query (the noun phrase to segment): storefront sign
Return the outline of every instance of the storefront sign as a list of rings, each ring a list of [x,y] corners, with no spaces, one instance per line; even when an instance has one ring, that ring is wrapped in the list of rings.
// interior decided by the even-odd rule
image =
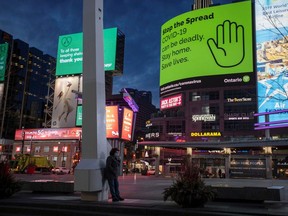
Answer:
[[[252,98],[248,98],[242,97],[244,98],[227,98],[227,102],[231,103],[246,102],[251,102],[252,100]]]
[[[216,115],[212,114],[206,114],[202,115],[192,115],[192,119],[194,122],[199,121],[205,121],[203,122],[210,121],[215,121],[216,119]]]
[[[224,113],[224,120],[245,120],[254,119],[254,113],[252,112],[248,113]]]
[[[219,137],[221,136],[221,132],[191,132],[191,137]]]
[[[168,135],[173,136],[182,136],[182,133],[180,132],[169,132]]]
[[[149,120],[147,121],[146,122],[146,127],[149,127],[153,125],[151,121]]]
[[[40,129],[27,129],[21,130],[23,129],[17,129],[15,133],[15,140],[31,140],[29,139],[38,140],[47,140],[60,139],[58,140],[65,139],[63,140],[70,139],[79,139],[81,134],[82,130],[81,128],[54,128],[56,129],[50,128],[42,128]],[[22,132],[24,132],[24,137],[22,137]]]
[[[157,133],[149,133],[145,134],[145,138],[148,139],[155,138],[159,138],[160,135],[159,132],[155,132]]]
[[[256,178],[265,178],[266,176],[266,166],[265,159],[246,159],[238,158],[236,159],[232,159],[230,163],[230,177],[233,178],[239,178],[244,177],[251,178],[249,177]]]

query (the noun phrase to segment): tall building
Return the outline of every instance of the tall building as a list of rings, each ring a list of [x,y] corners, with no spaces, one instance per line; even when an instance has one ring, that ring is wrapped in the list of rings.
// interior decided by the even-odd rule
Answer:
[[[194,10],[208,7],[213,4],[213,1],[211,0],[194,0],[192,6],[192,10]]]
[[[161,58],[160,77],[160,111],[154,114],[147,125],[149,131],[145,136],[145,141],[138,144],[145,147],[143,158],[150,157],[157,169],[168,174],[180,171],[183,163],[183,157],[191,156],[191,161],[202,169],[205,177],[219,177],[219,170],[226,173],[226,177],[233,178],[287,178],[288,169],[287,146],[287,102],[287,67],[287,55],[284,54],[287,41],[284,34],[275,34],[286,30],[287,17],[279,15],[281,21],[278,28],[268,20],[263,11],[263,5],[249,1],[242,1],[235,3],[212,7],[197,11],[191,11],[168,21],[161,27],[165,29],[172,23],[187,15],[187,20],[194,16],[193,25],[185,26],[186,35],[196,32],[207,40],[188,43],[183,47],[169,46],[180,42],[178,37],[168,39],[162,44],[161,57],[176,54],[179,50],[184,51],[181,59],[183,63],[181,67],[168,59]],[[224,26],[238,17],[237,23],[245,27],[245,44],[241,58],[236,64],[228,64],[221,62],[212,45],[216,45],[226,52],[224,44],[225,36],[221,38],[220,29],[224,31]],[[194,1],[193,10],[207,7],[212,1],[200,1]],[[234,52],[227,61],[235,60],[235,55],[242,52]],[[273,8],[274,2],[266,1],[267,8]],[[252,16],[251,9],[256,5],[255,17]],[[256,33],[257,44],[254,43],[253,33]],[[258,25],[256,30],[252,24],[254,20]],[[246,69],[237,67],[241,64],[246,65]],[[214,27],[210,19],[217,20]],[[209,31],[201,31],[209,26]],[[263,121],[259,121],[258,116],[263,117]],[[183,40],[189,38],[184,35]],[[246,23],[243,17],[247,18]]]
[[[47,99],[48,91],[51,86],[49,83],[54,79],[55,67],[55,58],[49,55],[45,54],[37,48],[30,47],[29,44],[19,39],[13,39],[13,36],[1,30],[0,31],[0,44],[8,44],[8,48],[6,58],[6,66],[3,80],[0,84],[3,91],[1,92],[2,96],[0,111],[0,134],[1,138],[10,139],[14,139],[15,134],[15,130],[22,127],[27,128],[41,128],[45,120],[45,108],[47,104]]]

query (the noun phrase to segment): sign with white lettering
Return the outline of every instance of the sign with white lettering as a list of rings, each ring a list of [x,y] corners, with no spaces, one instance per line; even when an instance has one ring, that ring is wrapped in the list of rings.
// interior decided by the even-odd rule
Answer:
[[[168,97],[161,99],[160,104],[161,104],[160,107],[161,110],[165,109],[170,108],[181,106],[182,106],[182,94],[177,94],[179,95],[174,95],[170,97]]]

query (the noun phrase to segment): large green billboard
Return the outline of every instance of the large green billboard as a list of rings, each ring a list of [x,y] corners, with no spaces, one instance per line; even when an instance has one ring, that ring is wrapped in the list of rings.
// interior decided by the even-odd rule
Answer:
[[[8,51],[8,43],[2,43],[4,44],[0,44],[0,81],[4,81],[6,68],[6,64]]]
[[[178,89],[185,85],[192,87],[195,84],[201,84],[205,86],[208,83],[204,83],[203,77],[212,77],[222,76],[222,84],[234,82],[248,82],[251,78],[244,73],[251,73],[253,69],[252,15],[250,0],[242,2],[217,6],[191,11],[177,16],[163,24],[161,30],[160,79],[161,93],[174,89]],[[231,78],[223,75],[233,75]]]
[[[64,35],[59,37],[58,46],[57,60],[56,71],[56,75],[65,75],[80,74],[82,73],[83,55],[83,33],[74,33],[76,34]],[[117,28],[104,29],[104,69],[106,71],[111,71],[115,70],[116,53],[117,43]]]

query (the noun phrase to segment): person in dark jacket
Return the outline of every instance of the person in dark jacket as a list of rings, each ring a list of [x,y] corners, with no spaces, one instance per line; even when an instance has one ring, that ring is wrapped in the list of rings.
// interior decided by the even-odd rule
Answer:
[[[106,174],[105,174],[108,181],[109,186],[112,199],[113,202],[119,201],[123,201],[124,199],[120,196],[119,187],[118,176],[120,172],[120,163],[121,161],[119,157],[119,149],[117,148],[112,148],[110,152],[110,154],[107,158],[106,163]]]

